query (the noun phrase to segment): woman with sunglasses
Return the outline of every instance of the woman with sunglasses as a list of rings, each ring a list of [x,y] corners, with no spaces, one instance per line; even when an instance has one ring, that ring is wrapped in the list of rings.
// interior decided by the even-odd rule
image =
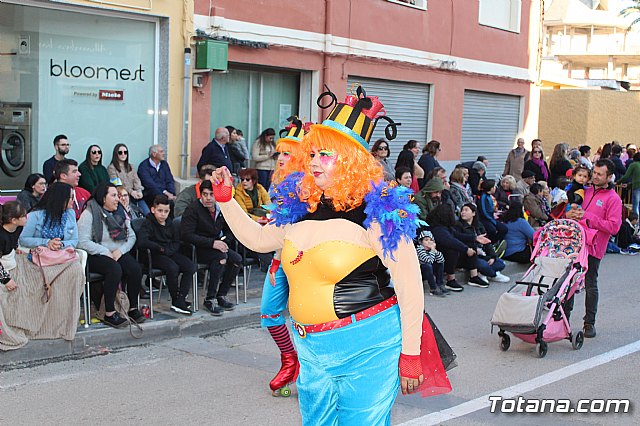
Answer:
[[[524,170],[528,170],[535,174],[535,182],[544,181],[549,182],[550,174],[549,167],[544,159],[544,154],[541,147],[533,147],[531,154],[531,158],[525,162],[524,166]]]
[[[85,160],[79,166],[79,171],[81,174],[78,185],[91,193],[101,183],[109,181],[109,175],[107,169],[102,164],[102,153],[101,148],[97,145],[90,145],[87,151]]]
[[[386,182],[395,181],[395,170],[388,161],[390,154],[390,150],[388,142],[382,138],[376,141],[371,149],[371,153],[378,162],[382,167],[384,175],[384,179]]]
[[[123,143],[119,143],[115,145],[112,155],[112,159],[107,169],[110,179],[119,178],[122,186],[124,186],[129,194],[130,203],[136,205],[146,216],[150,211],[143,199],[143,187],[139,177],[134,167],[129,163],[128,147]]]

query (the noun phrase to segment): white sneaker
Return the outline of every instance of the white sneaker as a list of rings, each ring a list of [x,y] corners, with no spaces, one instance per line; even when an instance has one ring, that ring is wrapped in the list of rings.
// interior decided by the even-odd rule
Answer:
[[[501,283],[505,283],[510,281],[510,279],[508,276],[504,275],[499,272],[496,272],[496,277],[491,278],[492,281],[501,282]]]

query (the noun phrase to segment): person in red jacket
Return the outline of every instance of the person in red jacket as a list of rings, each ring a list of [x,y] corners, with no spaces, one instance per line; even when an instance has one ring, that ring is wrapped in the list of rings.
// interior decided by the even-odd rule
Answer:
[[[584,319],[584,337],[591,338],[596,336],[595,324],[598,302],[598,291],[597,280],[600,263],[606,252],[607,244],[611,235],[618,234],[622,221],[622,202],[610,180],[615,171],[615,165],[608,159],[600,159],[594,165],[592,177],[592,186],[585,189],[584,200],[581,206],[573,204],[571,210],[567,211],[566,218],[579,221],[584,228],[587,238],[588,260],[588,270],[585,277],[586,292],[585,301],[586,313]],[[564,307],[568,316],[573,308],[573,296]]]

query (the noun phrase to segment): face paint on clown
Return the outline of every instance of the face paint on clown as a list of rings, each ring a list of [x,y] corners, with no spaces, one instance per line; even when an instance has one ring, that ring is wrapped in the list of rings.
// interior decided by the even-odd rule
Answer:
[[[324,149],[317,149],[316,147],[312,147],[310,167],[310,170],[314,178],[316,184],[321,190],[325,190],[330,187],[333,179],[333,172],[335,171],[338,154],[333,151]]]
[[[277,164],[279,169],[283,169],[286,165],[291,159],[291,152],[289,151],[279,151],[279,155],[277,160]]]

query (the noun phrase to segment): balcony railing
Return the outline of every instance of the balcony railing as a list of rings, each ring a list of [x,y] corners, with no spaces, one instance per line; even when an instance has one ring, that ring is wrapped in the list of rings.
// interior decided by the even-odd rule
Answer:
[[[414,9],[426,10],[427,8],[427,0],[386,0],[386,1],[409,7],[416,8]]]

